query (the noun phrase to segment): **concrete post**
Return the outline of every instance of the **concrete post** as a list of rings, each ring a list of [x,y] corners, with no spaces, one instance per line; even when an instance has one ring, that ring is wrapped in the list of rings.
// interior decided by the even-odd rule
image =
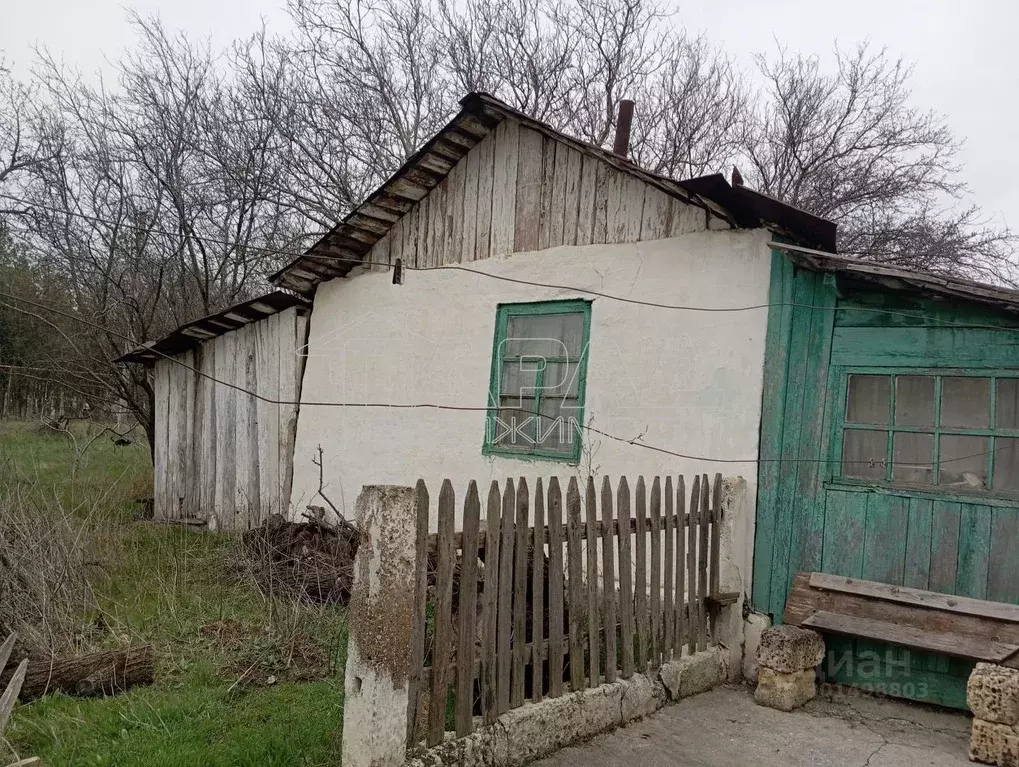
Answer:
[[[411,639],[413,609],[416,517],[416,500],[413,488],[393,486],[365,486],[357,500],[355,511],[360,540],[355,562],[355,577],[349,608],[348,658],[346,667],[342,761],[344,767],[397,767],[405,762],[408,704],[408,651]]]
[[[719,642],[729,651],[729,681],[736,681],[743,673],[744,628],[743,609],[745,597],[751,586],[749,579],[752,563],[752,541],[747,538],[752,536],[754,507],[750,500],[746,481],[741,477],[723,478],[722,493],[722,522],[720,532],[720,552],[719,587],[721,592],[737,592],[741,595],[736,603],[722,609],[718,622]]]

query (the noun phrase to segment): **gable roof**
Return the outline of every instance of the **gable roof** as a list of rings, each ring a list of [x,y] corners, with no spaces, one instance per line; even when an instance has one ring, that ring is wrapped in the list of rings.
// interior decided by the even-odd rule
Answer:
[[[766,226],[802,245],[829,250],[835,249],[835,224],[743,187],[731,187],[720,174],[680,182],[649,172],[611,151],[573,138],[485,93],[470,93],[461,100],[459,113],[405,162],[400,169],[298,258],[269,278],[273,283],[306,294],[311,293],[319,282],[346,275],[391,228],[450,173],[456,164],[504,120],[510,119],[641,180],[682,202],[697,206],[737,227],[752,228]]]
[[[183,325],[161,339],[148,342],[116,358],[113,362],[151,364],[158,360],[197,347],[203,342],[219,336],[293,307],[306,307],[310,305],[306,299],[284,291],[274,291],[265,295],[236,304],[222,311]]]

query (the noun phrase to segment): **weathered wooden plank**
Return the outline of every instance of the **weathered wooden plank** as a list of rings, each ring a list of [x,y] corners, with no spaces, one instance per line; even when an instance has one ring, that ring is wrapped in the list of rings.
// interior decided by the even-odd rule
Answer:
[[[428,248],[429,258],[429,266],[439,266],[450,263],[450,255],[446,249],[446,242],[445,231],[447,215],[447,204],[446,193],[448,177],[436,186],[429,195],[429,230],[428,234],[429,242]]]
[[[647,520],[647,508],[646,487],[644,477],[639,475],[635,491],[635,515],[638,531],[635,538],[634,587],[635,626],[636,634],[635,661],[637,672],[646,671],[648,662],[649,642],[648,592],[647,579],[647,544],[648,534],[644,532]]]
[[[701,479],[700,521],[698,551],[698,590],[697,594],[698,608],[698,649],[702,651],[707,649],[707,625],[708,621],[706,600],[708,592],[708,564],[710,544],[710,490],[708,482],[708,477],[705,473]]]
[[[519,153],[516,196],[516,216],[514,238],[514,248],[516,252],[538,250],[538,241],[541,213],[543,149],[544,137],[539,132],[526,128],[521,128],[519,134]]]
[[[475,148],[479,158],[477,226],[475,240],[475,260],[488,258],[490,254],[491,241],[493,180],[495,148],[495,136],[491,132]]]
[[[262,515],[261,511],[258,454],[257,401],[254,396],[246,393],[239,393],[240,401],[244,403],[244,421],[238,413],[238,429],[244,428],[244,435],[237,434],[239,448],[244,446],[244,457],[238,456],[239,469],[243,468],[244,472],[243,490],[241,489],[240,474],[238,478],[238,501],[244,518],[240,520],[243,530],[257,526]],[[244,327],[244,387],[246,391],[257,391],[257,366],[255,345],[257,324]]]
[[[602,547],[604,610],[602,627],[604,632],[605,654],[605,678],[607,683],[615,682],[617,675],[616,607],[617,593],[617,585],[615,577],[615,540],[617,533],[614,523],[612,490],[609,478],[606,474],[603,478],[601,491]]]
[[[628,202],[629,185],[627,176],[621,172],[614,169],[609,169],[606,175],[605,190],[606,212],[606,243],[622,243],[627,241],[629,207]]]
[[[394,224],[390,231],[391,242],[390,245],[390,257],[394,264],[399,260],[406,264],[408,263],[404,257],[404,231],[406,224],[407,218],[403,217]],[[439,248],[445,248],[443,243]]]
[[[553,476],[549,482],[547,508],[549,524],[549,696],[558,697],[563,693],[564,605],[563,538],[562,533],[562,496],[558,478]]]
[[[671,230],[669,236],[674,237],[707,229],[707,214],[704,209],[695,205],[687,204],[674,200],[673,205]]]
[[[650,597],[649,601],[650,619],[650,662],[653,668],[661,665],[661,630],[662,626],[661,595],[662,588],[661,573],[662,565],[661,560],[662,554],[661,481],[659,476],[653,478],[650,499],[651,536],[650,557]]]
[[[506,479],[502,499],[502,519],[501,526],[502,536],[500,556],[500,578],[498,600],[498,655],[497,659],[498,673],[497,707],[500,715],[509,709],[511,684],[512,634],[512,610],[514,562],[516,530],[515,525],[516,502],[514,485],[512,479]]]
[[[501,508],[501,495],[498,481],[491,481],[486,507],[486,530],[488,534],[484,548],[485,553],[482,651],[483,661],[481,677],[482,711],[485,723],[490,724],[498,717],[497,693],[498,683],[498,596],[500,588]]]
[[[427,744],[431,747],[442,742],[444,732],[449,678],[448,673],[453,645],[452,626],[452,593],[455,558],[453,539],[455,516],[455,494],[450,480],[444,479],[440,490],[438,506],[438,548],[436,560],[434,618],[434,636]]]
[[[689,623],[687,628],[688,640],[688,651],[692,654],[697,651],[698,631],[700,623],[700,605],[698,601],[698,585],[697,576],[698,546],[700,538],[700,526],[701,522],[700,513],[700,476],[695,474],[690,499],[690,511],[687,546],[687,599]]]
[[[570,478],[567,491],[568,566],[569,572],[569,626],[570,648],[570,678],[572,691],[583,689],[586,685],[583,637],[583,615],[586,605],[583,589],[583,556],[580,533],[582,525],[581,516],[581,501],[578,482],[575,476]]]
[[[401,220],[402,253],[404,264],[411,267],[418,267],[417,251],[419,223],[421,209],[419,205],[415,205]]]
[[[491,255],[497,256],[514,252],[515,214],[519,141],[519,123],[508,119],[500,122],[495,131],[496,143],[495,149],[492,212]]]
[[[537,703],[543,699],[544,627],[545,606],[544,602],[545,592],[545,575],[544,570],[546,533],[545,528],[545,501],[542,481],[540,477],[536,481],[534,504],[532,578],[532,699]]]
[[[640,237],[642,241],[653,240],[668,237],[671,227],[671,219],[673,198],[660,190],[649,185],[645,185],[645,197]]]
[[[187,414],[185,429],[186,454],[184,458],[184,478],[182,515],[186,518],[193,519],[197,518],[200,487],[199,477],[200,473],[199,466],[200,434],[205,428],[203,423],[197,420],[200,403],[198,396],[198,387],[200,378],[198,374],[199,349],[194,349],[187,354],[188,366],[183,372],[186,386],[185,407]]]
[[[477,146],[463,159],[466,163],[464,178],[462,217],[462,225],[461,262],[469,262],[477,259],[477,231],[479,200],[478,192],[479,186],[480,162],[481,158]]]
[[[28,669],[29,662],[27,658],[21,661],[0,696],[0,737],[4,733],[25,680]]]
[[[216,529],[233,529],[236,452],[235,428],[236,424],[236,390],[217,383],[215,394],[215,406],[217,417],[217,429],[216,442],[218,446],[215,507]],[[216,380],[223,382],[236,383],[236,333],[229,332],[216,339]]]
[[[199,499],[199,517],[207,519],[214,514],[216,494],[216,462],[217,458],[216,441],[217,426],[216,422],[215,393],[216,385],[213,379],[216,371],[215,362],[216,344],[211,342],[202,345],[199,352],[200,386],[199,397],[201,401],[200,420],[202,427],[199,431],[200,444],[199,467],[200,494]]]
[[[432,199],[430,194],[418,202],[415,220],[417,224],[416,237],[416,266],[425,267],[436,265],[435,255],[431,251],[431,234],[429,228],[431,217],[431,209]]]
[[[666,477],[664,489],[664,564],[663,583],[664,587],[663,604],[663,618],[662,651],[664,660],[670,659],[675,642],[675,618],[673,597],[675,554],[675,538],[676,526],[674,522],[674,489],[671,475]]]
[[[562,245],[577,245],[577,235],[582,179],[582,166],[583,154],[573,149],[567,147],[566,185],[564,203],[564,216]]]
[[[591,240],[591,244],[603,244],[609,242],[608,231],[608,218],[609,198],[608,179],[616,173],[612,168],[602,161],[596,161],[595,170],[595,182],[593,206],[594,211]]]
[[[552,244],[552,233],[556,216],[561,216],[564,210],[560,207],[557,211],[553,207],[553,198],[555,187],[555,170],[557,149],[559,142],[552,138],[546,136],[543,143],[542,154],[542,179],[538,227],[538,250],[548,249]]]
[[[471,153],[460,160],[447,177],[447,187],[446,210],[447,221],[446,230],[446,243],[449,255],[449,263],[456,263],[461,262],[465,223],[464,219],[466,166]]]
[[[907,531],[906,552],[903,585],[914,588],[927,589],[929,585],[931,550],[932,513],[933,503],[931,499],[909,498],[909,505]]]
[[[675,626],[673,652],[675,659],[681,657],[684,643],[686,607],[689,601],[686,592],[686,574],[687,570],[686,557],[688,530],[683,524],[677,524],[676,534],[675,573],[676,582],[675,591],[676,608],[675,613]],[[676,493],[676,514],[678,519],[682,520],[686,515],[686,501],[685,478],[681,475],[677,478]]]
[[[278,399],[280,366],[279,355],[279,315],[275,314],[264,318],[254,325],[256,340],[256,389],[260,398],[255,402],[256,416],[259,494],[263,514],[280,513],[282,508],[279,477],[280,444],[278,406],[266,400]]]
[[[959,551],[958,556],[957,593],[981,599],[985,598],[987,591],[988,573],[991,568],[989,556],[991,548],[992,508],[986,505],[974,504],[962,504],[961,509]]]
[[[293,472],[293,460],[296,436],[298,409],[297,402],[300,398],[301,384],[307,351],[308,315],[298,313],[295,307],[280,314],[280,380],[279,401],[286,403],[278,409],[280,426],[280,467],[279,472],[281,487],[280,495],[284,508],[288,508],[290,503]]]
[[[1019,509],[1001,507],[993,509],[989,557],[992,564],[988,571],[986,597],[991,600],[1014,603],[1019,602],[1019,558],[1016,554],[1016,543],[1019,539]]]
[[[564,144],[556,142],[555,163],[548,224],[548,247],[554,247],[561,246],[564,242],[564,229],[568,199],[575,205],[576,199],[567,197],[567,190],[569,183],[569,160],[571,149]]]
[[[515,553],[513,606],[512,672],[511,707],[517,707],[523,704],[525,688],[524,679],[526,638],[525,634],[527,603],[527,568],[528,546],[531,536],[529,528],[529,489],[525,478],[521,477],[516,488],[516,530]]]
[[[901,497],[873,494],[868,498],[865,528],[866,536],[863,542],[864,556],[862,575],[864,579],[892,583],[898,585],[902,584],[905,555],[908,514],[908,500]]]
[[[370,249],[366,260],[371,264],[370,270],[374,272],[382,272],[387,271],[390,257],[391,230],[386,232]]]
[[[711,518],[709,573],[708,590],[708,595],[718,595],[720,591],[720,565],[721,501],[722,479],[721,473],[716,473],[712,483],[710,520]],[[715,628],[714,623],[711,628],[711,635],[715,636]],[[717,617],[717,612],[712,614]]]
[[[475,645],[477,634],[476,618],[477,602],[478,540],[480,518],[480,502],[476,481],[470,480],[464,506],[463,523],[463,547],[462,551],[458,610],[459,638],[457,653],[457,684],[455,713],[456,733],[459,738],[473,732],[473,690]]]
[[[638,178],[627,175],[624,181],[623,189],[624,189],[620,212],[622,217],[622,242],[636,242],[640,240],[643,220],[643,213],[647,184]]]
[[[961,508],[960,503],[945,501],[935,501],[933,507],[931,554],[930,590],[950,594],[956,594],[957,566],[960,534]]]
[[[617,502],[616,506],[618,530],[619,562],[619,611],[621,654],[621,675],[624,679],[632,676],[634,669],[634,613],[632,580],[633,572],[631,557],[631,536],[630,531],[631,509],[629,488],[625,476],[620,478],[617,490]]]
[[[597,687],[600,683],[600,617],[601,611],[598,569],[597,504],[597,494],[593,477],[589,475],[587,483],[585,497],[586,525],[586,557],[587,571],[586,575],[587,597],[587,620],[589,671],[590,687]]]
[[[849,577],[861,577],[863,569],[864,540],[867,511],[867,498],[864,494],[834,491],[826,493],[824,501],[825,528],[822,555],[822,570]],[[785,567],[784,560],[779,560],[775,569],[784,571]],[[846,545],[846,541],[854,541],[856,545]]]
[[[411,638],[409,653],[407,741],[409,747],[416,743],[418,734],[416,728],[419,723],[422,699],[422,676],[425,654],[427,610],[427,570],[428,554],[427,541],[429,522],[430,501],[427,488],[423,479],[419,479],[416,484],[416,511],[415,586]]]
[[[581,161],[580,183],[576,229],[576,245],[587,245],[592,243],[595,220],[596,191],[598,166],[602,163],[595,158],[584,154]]]

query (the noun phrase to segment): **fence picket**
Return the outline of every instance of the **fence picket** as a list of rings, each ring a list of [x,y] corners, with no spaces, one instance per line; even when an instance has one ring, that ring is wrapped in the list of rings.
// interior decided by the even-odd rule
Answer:
[[[603,478],[601,494],[603,583],[604,603],[603,625],[605,649],[605,674],[606,682],[611,683],[615,682],[617,677],[616,606],[617,585],[615,578],[614,554],[615,550],[615,529],[613,525],[613,495],[610,481],[607,475]]]
[[[438,530],[434,620],[435,628],[432,664],[431,693],[429,704],[428,746],[434,746],[442,742],[445,729],[445,719],[448,690],[448,673],[452,640],[451,611],[454,561],[455,557],[453,547],[455,494],[450,481],[446,479],[442,484],[439,497],[438,516]]]
[[[491,483],[486,508],[486,533],[483,618],[483,664],[481,677],[482,709],[485,722],[489,724],[495,721],[498,714],[497,697],[497,641],[498,637],[497,626],[501,532],[501,497],[499,483],[495,480]]]
[[[650,500],[651,533],[650,594],[649,604],[650,616],[650,661],[653,668],[661,665],[661,627],[662,623],[661,604],[661,561],[662,551],[661,486],[660,476],[653,479]]]
[[[549,539],[549,674],[549,697],[557,697],[562,694],[563,688],[564,585],[562,523],[562,496],[557,476],[549,480],[548,497]]]
[[[480,502],[476,482],[472,480],[469,484],[464,506],[463,523],[463,537],[458,611],[459,637],[457,652],[457,678],[455,712],[456,733],[459,738],[469,734],[473,731],[473,692],[476,627],[478,548],[480,517]]]
[[[647,554],[647,521],[646,488],[644,478],[641,474],[637,481],[635,496],[635,513],[637,528],[637,534],[635,540],[635,565],[634,580],[636,640],[635,661],[637,671],[642,672],[647,669],[648,653]]]
[[[567,496],[568,556],[569,584],[570,680],[572,692],[585,688],[585,673],[582,619],[586,606],[583,591],[582,574],[583,570],[581,544],[581,502],[578,482],[575,476],[569,480]]]
[[[663,583],[664,587],[663,606],[663,624],[662,647],[663,660],[668,660],[674,648],[675,621],[673,601],[675,541],[674,494],[672,475],[666,477],[664,488],[664,566]]]
[[[524,680],[526,640],[525,633],[528,547],[530,535],[529,522],[529,491],[526,479],[521,477],[518,482],[516,494],[516,552],[514,574],[512,658],[512,682],[510,704],[514,708],[523,704],[525,688]]]
[[[710,507],[708,477],[705,473],[701,479],[700,537],[698,548],[698,650],[705,650],[707,646],[707,605],[708,567],[710,526]]]
[[[711,533],[708,594],[717,595],[720,591],[720,547],[721,517],[721,493],[722,477],[720,473],[716,473],[713,482],[711,508]],[[711,637],[715,637],[717,633],[716,624],[718,616],[717,611],[711,613],[711,620],[710,633]]]
[[[699,537],[700,476],[695,474],[690,499],[690,506],[687,548],[688,578],[686,603],[688,608],[687,612],[688,622],[688,649],[691,654],[697,652],[698,626],[697,581],[697,553]]]
[[[545,577],[544,573],[545,547],[545,501],[542,481],[539,476],[536,483],[534,503],[532,604],[532,700],[539,703],[543,698],[544,658],[543,646],[544,640],[544,615]]]
[[[507,478],[502,498],[502,515],[501,528],[502,536],[500,556],[500,577],[498,603],[497,709],[500,715],[509,709],[511,680],[512,603],[515,535],[515,488],[512,480]]]
[[[631,513],[629,488],[625,477],[621,477],[617,493],[617,517],[619,556],[619,597],[621,660],[621,676],[625,679],[632,676],[634,668],[634,628],[631,550],[631,536],[630,529]]]
[[[600,639],[599,620],[601,611],[599,593],[598,564],[598,539],[596,534],[597,520],[597,495],[593,477],[588,476],[585,501],[587,539],[586,543],[588,614],[588,639],[589,683],[591,687],[597,687],[600,683]]]
[[[419,479],[416,484],[416,503],[417,507],[416,530],[415,577],[414,605],[412,621],[411,644],[409,650],[407,744],[415,744],[417,737],[417,726],[420,716],[422,697],[421,683],[424,664],[426,639],[427,579],[429,509],[429,496],[424,479]]]

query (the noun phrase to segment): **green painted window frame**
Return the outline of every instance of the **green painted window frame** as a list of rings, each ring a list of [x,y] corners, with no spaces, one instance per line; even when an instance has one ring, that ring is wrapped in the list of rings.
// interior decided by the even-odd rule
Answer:
[[[1019,492],[994,489],[995,438],[1019,439],[1019,429],[997,428],[997,380],[1002,379],[1019,379],[1019,370],[959,368],[840,366],[833,369],[838,385],[831,403],[834,411],[829,434],[831,477],[826,485],[868,488],[919,493],[925,497],[957,498],[961,496],[1012,501],[1019,499]],[[988,488],[964,488],[892,481],[894,437],[895,433],[933,434],[932,467],[940,474],[940,448],[942,435],[988,437],[987,466]],[[941,425],[942,393],[942,379],[959,377],[983,379],[989,381],[989,428],[946,427]],[[885,477],[881,480],[842,476],[842,457],[845,433],[852,430],[886,432]],[[847,423],[849,377],[853,375],[867,375],[886,376],[890,378],[888,424]],[[895,376],[925,376],[934,378],[934,425],[930,427],[899,425],[894,424],[895,406]]]
[[[508,321],[511,317],[564,314],[581,314],[583,323],[580,358],[577,375],[577,422],[583,425],[585,411],[587,368],[589,351],[592,301],[579,299],[570,299],[538,302],[499,304],[497,308],[490,377],[488,410],[482,454],[488,456],[507,457],[524,460],[545,460],[573,464],[579,464],[582,452],[582,436],[578,428],[573,436],[573,450],[569,453],[543,450],[536,443],[532,450],[508,449],[495,444],[496,420],[499,404],[503,367],[506,362],[519,361],[519,357],[504,356],[501,352],[505,345]],[[544,373],[544,367],[537,372],[535,410],[540,413],[540,394]],[[567,358],[548,358],[547,362],[568,362]]]

